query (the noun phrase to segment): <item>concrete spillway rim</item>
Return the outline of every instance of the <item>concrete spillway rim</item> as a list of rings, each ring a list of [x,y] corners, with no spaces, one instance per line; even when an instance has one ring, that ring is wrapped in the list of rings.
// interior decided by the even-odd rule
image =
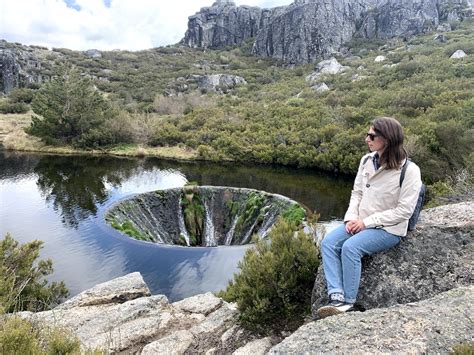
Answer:
[[[152,242],[150,241],[136,239],[125,233],[114,228],[107,222],[106,217],[109,211],[123,202],[140,196],[163,191],[182,191],[187,189],[191,190],[194,188],[202,189],[227,190],[235,190],[246,193],[250,193],[253,192],[262,194],[268,196],[272,196],[285,201],[293,205],[297,204],[305,209],[308,209],[296,201],[291,199],[286,196],[280,194],[267,192],[267,191],[248,188],[226,186],[198,185],[184,185],[186,186],[179,187],[160,189],[137,193],[131,193],[103,207],[100,220],[103,225],[105,226],[106,230],[111,231],[122,240],[124,236],[129,242],[144,243],[159,247],[174,248],[180,248],[188,250],[199,249],[232,248],[247,248],[255,244],[253,243],[249,243],[242,245],[228,245],[206,246],[185,246],[174,244]]]

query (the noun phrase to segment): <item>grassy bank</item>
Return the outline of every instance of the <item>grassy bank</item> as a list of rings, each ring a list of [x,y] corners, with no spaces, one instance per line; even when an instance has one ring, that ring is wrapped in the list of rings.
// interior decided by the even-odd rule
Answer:
[[[0,143],[8,150],[30,152],[35,152],[61,154],[104,154],[120,156],[138,156],[136,157],[151,156],[165,159],[182,160],[195,160],[200,159],[197,151],[191,148],[181,145],[166,147],[152,147],[139,144],[128,144],[120,145],[108,148],[87,150],[83,149],[77,149],[71,146],[52,146],[44,144],[39,138],[26,134],[24,128],[30,125],[32,112],[22,114],[0,114]]]

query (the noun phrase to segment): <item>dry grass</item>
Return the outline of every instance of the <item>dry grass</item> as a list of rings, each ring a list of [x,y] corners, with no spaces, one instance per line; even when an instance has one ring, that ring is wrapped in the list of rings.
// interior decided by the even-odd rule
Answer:
[[[22,114],[0,114],[0,144],[8,134],[18,131],[23,131],[23,128],[29,125],[31,121],[31,117],[32,111]]]
[[[147,147],[131,145],[126,145],[128,146],[123,146],[113,149],[107,151],[107,153],[115,155],[124,156],[151,156],[163,158],[167,159],[188,160],[194,160],[198,159],[198,151],[185,147],[176,146],[170,147]]]

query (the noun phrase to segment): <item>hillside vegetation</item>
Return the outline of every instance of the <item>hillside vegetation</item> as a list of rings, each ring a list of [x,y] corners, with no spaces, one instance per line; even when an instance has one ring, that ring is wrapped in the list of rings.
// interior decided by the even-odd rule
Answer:
[[[326,83],[331,90],[317,94],[304,79],[313,71],[313,65],[288,67],[276,62],[251,56],[250,45],[222,50],[199,50],[175,46],[136,52],[102,52],[102,58],[89,58],[84,53],[55,48],[50,55],[51,69],[61,62],[72,64],[78,71],[89,73],[94,84],[113,107],[122,112],[93,129],[86,138],[71,142],[85,148],[117,147],[122,144],[148,146],[174,146],[197,151],[198,158],[213,160],[231,160],[317,168],[328,171],[354,174],[362,153],[366,151],[363,136],[374,116],[385,115],[397,117],[405,127],[410,155],[420,166],[426,179],[433,182],[459,175],[460,170],[470,180],[474,169],[473,136],[474,106],[474,24],[471,20],[453,24],[454,30],[444,33],[446,41],[441,43],[433,39],[434,33],[406,40],[394,39],[387,42],[369,42],[356,39],[346,44],[353,56],[335,56],[340,63],[351,68],[344,73],[320,77],[317,81]],[[248,84],[220,92],[204,92],[186,80],[192,75],[205,75],[215,73],[233,74],[245,78]],[[468,55],[461,59],[449,59],[458,48]],[[22,101],[17,90],[12,92],[13,103]],[[382,62],[373,61],[380,54],[387,58]],[[28,93],[32,88],[20,92],[29,99]]]

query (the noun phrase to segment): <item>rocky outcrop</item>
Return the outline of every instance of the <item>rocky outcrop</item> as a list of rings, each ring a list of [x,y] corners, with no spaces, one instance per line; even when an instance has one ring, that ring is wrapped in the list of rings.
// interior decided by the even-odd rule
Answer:
[[[410,0],[395,1],[391,0],[383,0],[378,2],[374,8],[367,12],[363,18],[361,27],[359,32],[363,37],[370,38],[389,38],[397,36],[409,36],[434,30],[439,25],[438,0],[418,0],[414,1]]]
[[[95,49],[91,49],[84,51],[84,53],[87,57],[92,58],[101,58],[102,56],[101,52],[99,50]]]
[[[441,21],[452,21],[459,20],[472,16],[472,5],[468,2],[464,0],[404,0],[400,1],[388,0],[378,0],[373,4],[363,16],[358,34],[366,38],[390,38],[398,36],[407,37],[422,33],[430,32],[439,28]],[[442,27],[447,26],[444,23]]]
[[[113,282],[108,282],[100,284],[90,289],[85,291],[73,298],[68,300],[56,308],[64,310],[79,307],[96,306],[115,303],[123,303],[137,298],[151,296],[150,292],[139,273],[135,272],[113,280]]]
[[[50,51],[46,48],[35,46],[24,46],[14,43],[9,43],[0,39],[0,93],[9,94],[14,88],[27,86],[31,84],[39,84],[50,80],[51,74],[52,58],[59,56],[61,54]],[[50,59],[46,59],[49,55]]]
[[[15,56],[11,51],[4,49],[0,49],[0,72],[1,74],[0,91],[8,95],[15,87],[18,87],[20,79],[20,66],[17,61]]]
[[[226,74],[215,74],[211,75],[194,75],[191,79],[195,81],[199,90],[211,91],[226,92],[240,85],[246,85],[247,83],[245,79],[239,76]]]
[[[337,353],[398,353],[402,354],[437,353],[447,354],[451,352],[454,346],[464,342],[472,342],[474,326],[472,318],[474,311],[474,286],[457,288],[443,293],[424,301],[363,312],[355,312],[327,318],[304,325],[282,342],[271,349],[269,354]]]
[[[474,280],[474,245],[473,241],[474,221],[472,217],[474,213],[474,202],[464,202],[423,211],[416,231],[409,233],[398,246],[387,251],[363,259],[362,275],[357,304],[360,309],[368,309],[385,307],[422,300],[453,288],[473,284]],[[327,302],[326,288],[323,272],[319,272],[315,281],[312,298],[313,312]]]
[[[188,26],[184,39],[180,42],[192,48],[217,48],[229,45],[237,45],[242,43],[249,38],[254,37],[262,25],[263,17],[263,10],[257,7],[242,6],[236,7],[234,2],[228,1],[218,0],[210,7],[204,7],[199,12],[194,15],[189,17]]]
[[[351,39],[356,29],[356,20],[366,8],[362,1],[352,0],[316,1],[307,0],[303,1],[297,1],[286,8],[284,12],[270,19],[257,35],[252,52],[259,56],[275,58],[291,64],[309,63],[321,58],[326,57],[339,50],[343,43]]]
[[[463,58],[467,56],[465,52],[462,50],[457,50],[449,57],[452,59],[458,59]]]
[[[307,76],[305,79],[312,86],[321,76],[328,75],[334,75],[339,74],[346,71],[351,67],[343,66],[333,57],[329,58],[331,59],[320,61],[315,67],[314,72]]]
[[[49,311],[37,313],[21,312],[20,316],[38,323],[63,327],[72,331],[81,341],[83,351],[98,349],[113,352],[135,353],[143,350],[142,354],[171,353],[183,353],[188,349],[199,351],[203,349],[218,348],[222,346],[221,336],[234,325],[237,312],[235,306],[225,302],[209,293],[192,297],[176,303],[169,303],[164,295],[150,296],[149,290],[139,273],[133,273],[96,286],[76,296],[63,305]]]
[[[237,45],[250,38],[255,38],[252,51],[255,55],[277,59],[289,64],[310,63],[330,56],[341,49],[343,43],[351,39],[354,35],[366,38],[377,38],[406,37],[435,30],[442,22],[460,20],[473,15],[472,0],[335,0],[327,1],[305,0],[295,0],[293,4],[268,10],[245,6],[237,7],[230,1],[218,1],[210,7],[203,8],[196,15],[189,17],[188,29],[182,42],[189,47],[208,48],[218,48],[230,45]]]

